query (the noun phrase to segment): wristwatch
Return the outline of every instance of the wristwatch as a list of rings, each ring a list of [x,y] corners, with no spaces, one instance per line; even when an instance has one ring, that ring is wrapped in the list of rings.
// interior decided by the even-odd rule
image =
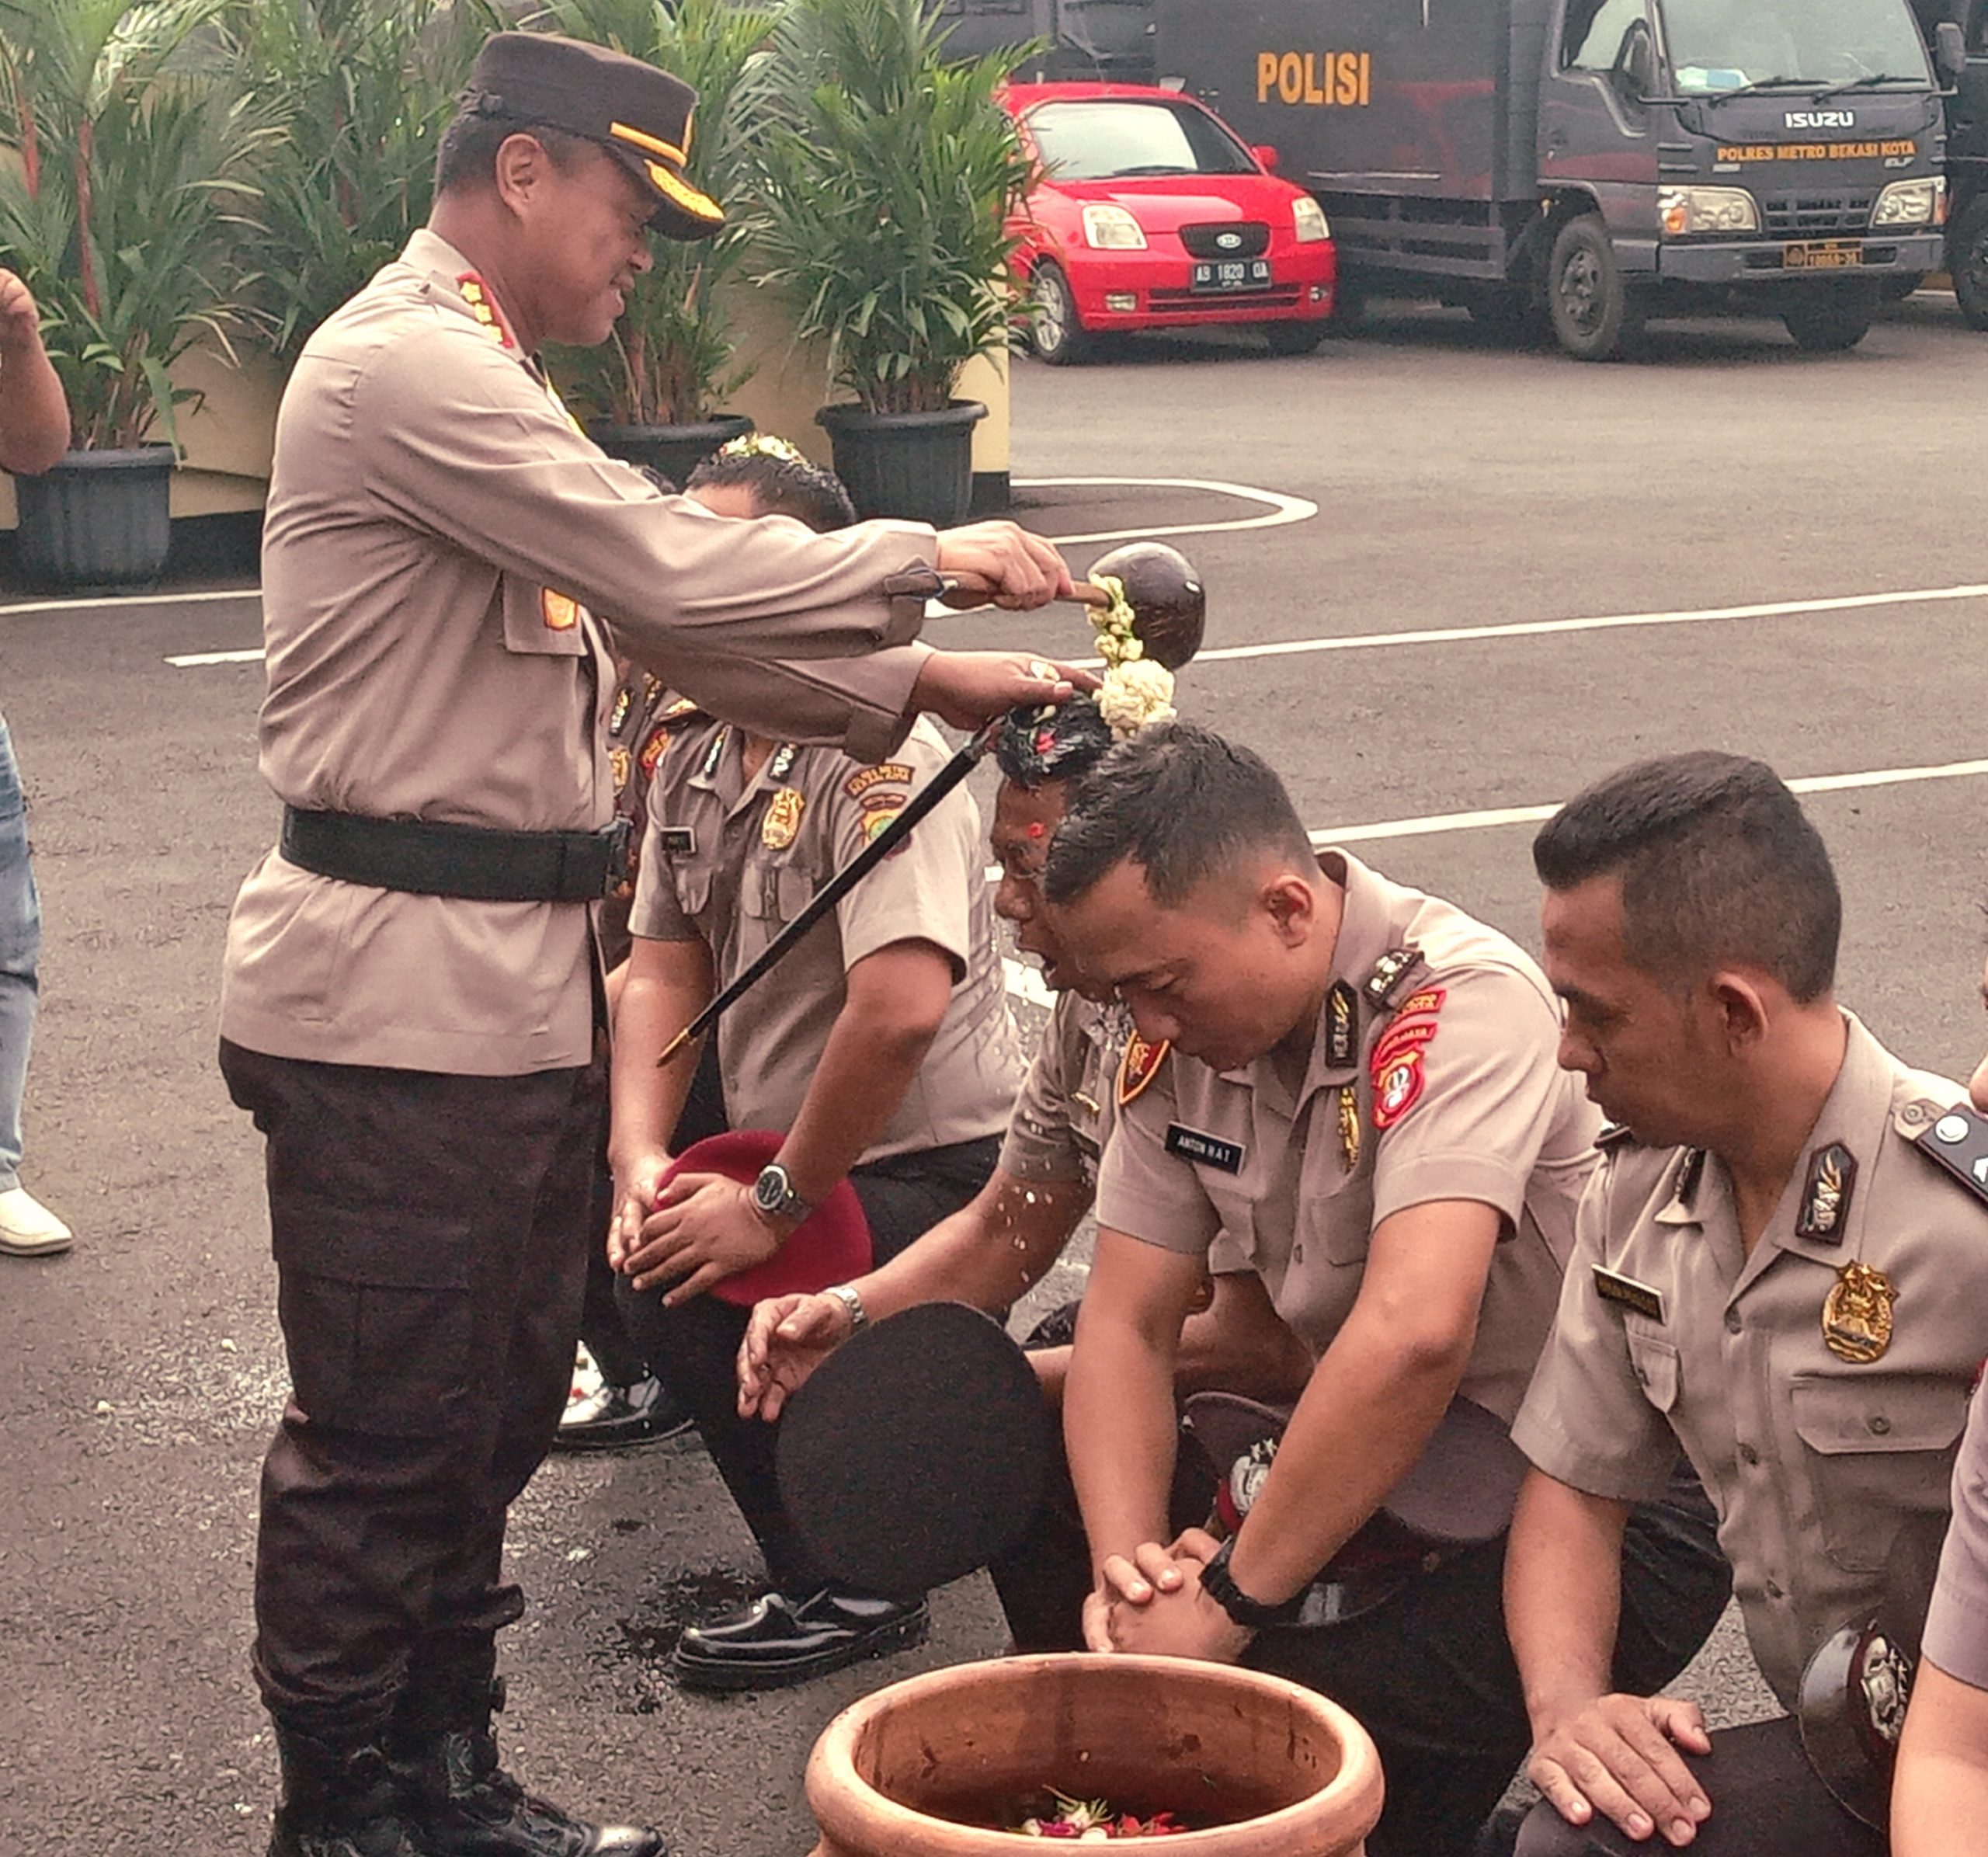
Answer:
[[[1237,1536],[1224,1540],[1216,1553],[1201,1568],[1201,1587],[1237,1625],[1252,1630],[1292,1622],[1298,1617],[1304,1596],[1302,1593],[1284,1601],[1271,1604],[1251,1598],[1239,1587],[1229,1571],[1229,1563]]]
[[[836,1299],[843,1304],[849,1315],[852,1334],[866,1327],[868,1317],[859,1292],[853,1283],[843,1283],[829,1286],[823,1293]]]
[[[752,1200],[756,1210],[768,1220],[790,1222],[797,1224],[805,1219],[814,1208],[810,1202],[795,1191],[786,1167],[777,1161],[766,1163],[757,1177],[752,1189]]]

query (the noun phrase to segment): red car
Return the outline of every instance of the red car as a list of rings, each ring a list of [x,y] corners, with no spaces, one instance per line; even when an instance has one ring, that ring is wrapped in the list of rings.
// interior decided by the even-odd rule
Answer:
[[[1300,355],[1317,346],[1333,308],[1336,260],[1324,212],[1310,193],[1270,172],[1275,151],[1249,148],[1198,101],[1171,89],[1096,82],[1010,85],[1004,100],[1041,173],[1009,228],[1021,241],[1015,261],[1034,297],[1030,346],[1041,359],[1055,365],[1082,360],[1100,335],[1117,331],[1246,324],[1260,326],[1274,353]]]

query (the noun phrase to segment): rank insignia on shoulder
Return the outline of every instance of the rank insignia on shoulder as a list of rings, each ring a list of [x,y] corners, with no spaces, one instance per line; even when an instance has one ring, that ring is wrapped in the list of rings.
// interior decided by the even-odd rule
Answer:
[[[1326,1054],[1328,1064],[1334,1068],[1343,1068],[1354,1063],[1357,1050],[1357,996],[1350,985],[1343,979],[1335,981],[1329,993],[1325,1006]]]
[[[1858,1170],[1858,1162],[1843,1143],[1832,1142],[1816,1150],[1811,1156],[1802,1203],[1795,1229],[1797,1236],[1831,1245],[1841,1243]]]
[[[848,798],[858,799],[875,786],[888,782],[909,785],[915,780],[915,770],[907,764],[885,762],[860,770],[845,782],[843,790]]]
[[[798,745],[786,742],[777,747],[768,765],[767,773],[770,781],[777,783],[784,782],[791,771],[799,753]]]
[[[1854,1259],[1843,1266],[1824,1302],[1821,1327],[1826,1346],[1838,1358],[1854,1364],[1867,1365],[1877,1361],[1888,1350],[1893,1329],[1892,1309],[1898,1292],[1882,1271]]]
[[[1149,1087],[1170,1050],[1170,1041],[1148,1043],[1135,1031],[1129,1035],[1119,1067],[1117,1086],[1117,1102],[1121,1108],[1134,1101]]]
[[[506,349],[514,346],[513,339],[482,278],[474,271],[460,274],[457,280],[457,290],[488,338]]]
[[[798,833],[805,806],[804,796],[794,788],[784,786],[773,795],[762,825],[761,838],[763,847],[772,850],[784,850],[793,843]]]
[[[632,758],[626,747],[616,746],[609,752],[612,782],[618,792],[627,788],[632,770]]]
[[[729,733],[728,728],[721,727],[712,737],[700,770],[700,777],[708,781],[714,777],[722,757]]]
[[[697,707],[694,700],[688,697],[679,697],[668,705],[662,712],[658,720],[668,722],[694,712]],[[655,680],[650,678],[648,683],[653,685]]]
[[[1239,1173],[1246,1153],[1246,1146],[1206,1132],[1196,1130],[1177,1123],[1169,1125],[1164,1142],[1167,1153],[1195,1163],[1207,1165],[1233,1175]]]
[[[1380,957],[1364,984],[1364,990],[1369,1000],[1378,1006],[1389,1003],[1391,995],[1421,960],[1420,951],[1411,946],[1392,950]]]
[[[667,748],[672,736],[671,729],[660,725],[652,730],[641,751],[638,763],[645,776],[652,776],[662,756]]]
[[[697,850],[697,837],[694,828],[686,826],[666,826],[659,828],[659,840],[663,850],[669,856],[694,857]]]
[[[607,732],[610,735],[618,735],[626,722],[633,704],[634,691],[630,685],[624,683],[616,690],[607,725]]]
[[[1920,1152],[1952,1175],[1981,1200],[1988,1202],[1988,1122],[1965,1103],[1943,1111],[1936,1103],[1910,1104],[1900,1119],[1916,1119],[1919,1125],[1909,1136]]]
[[[1634,1278],[1597,1264],[1593,1266],[1593,1281],[1596,1293],[1604,1300],[1625,1307],[1661,1324],[1664,1320],[1664,1301],[1660,1291]]]
[[[569,595],[547,588],[541,591],[541,609],[543,621],[547,628],[556,631],[572,630],[579,624],[579,603]]]

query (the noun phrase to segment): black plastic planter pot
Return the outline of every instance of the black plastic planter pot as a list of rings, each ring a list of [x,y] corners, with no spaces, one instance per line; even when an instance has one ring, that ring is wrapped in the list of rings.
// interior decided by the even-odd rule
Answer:
[[[610,455],[633,465],[648,467],[667,478],[680,491],[694,468],[722,445],[754,430],[753,419],[742,415],[718,415],[707,421],[680,425],[596,426],[589,427],[589,435]]]
[[[873,415],[852,402],[822,408],[816,421],[830,433],[835,468],[864,518],[897,517],[946,528],[965,520],[971,502],[971,429],[988,412],[980,402],[955,401],[944,411]]]
[[[165,566],[170,546],[170,482],[176,457],[171,446],[159,444],[127,449],[72,451],[46,473],[15,479],[19,522],[16,537],[16,572],[24,583],[39,589],[77,593],[127,591],[155,584]]]

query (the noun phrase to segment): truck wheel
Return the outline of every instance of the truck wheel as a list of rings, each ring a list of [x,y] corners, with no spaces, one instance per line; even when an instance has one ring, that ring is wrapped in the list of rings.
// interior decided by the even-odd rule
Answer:
[[[1094,346],[1091,336],[1082,325],[1068,280],[1058,266],[1046,259],[1037,264],[1031,280],[1036,312],[1030,324],[1030,343],[1035,356],[1052,367],[1076,364],[1088,358]]]
[[[1642,333],[1643,308],[1626,285],[1603,220],[1598,214],[1586,214],[1568,221],[1555,238],[1548,266],[1547,300],[1555,336],[1564,351],[1577,359],[1599,361],[1619,358],[1634,348]]]
[[[1839,353],[1854,349],[1867,333],[1874,318],[1877,304],[1875,290],[1854,289],[1807,300],[1785,311],[1782,319],[1789,335],[1802,350],[1813,353]]]
[[[1988,332],[1988,193],[1972,203],[1950,232],[1948,244],[1948,263],[1958,306],[1971,329]]]
[[[1326,318],[1304,322],[1266,324],[1261,330],[1271,354],[1281,356],[1300,356],[1312,353],[1319,346],[1326,333]]]

